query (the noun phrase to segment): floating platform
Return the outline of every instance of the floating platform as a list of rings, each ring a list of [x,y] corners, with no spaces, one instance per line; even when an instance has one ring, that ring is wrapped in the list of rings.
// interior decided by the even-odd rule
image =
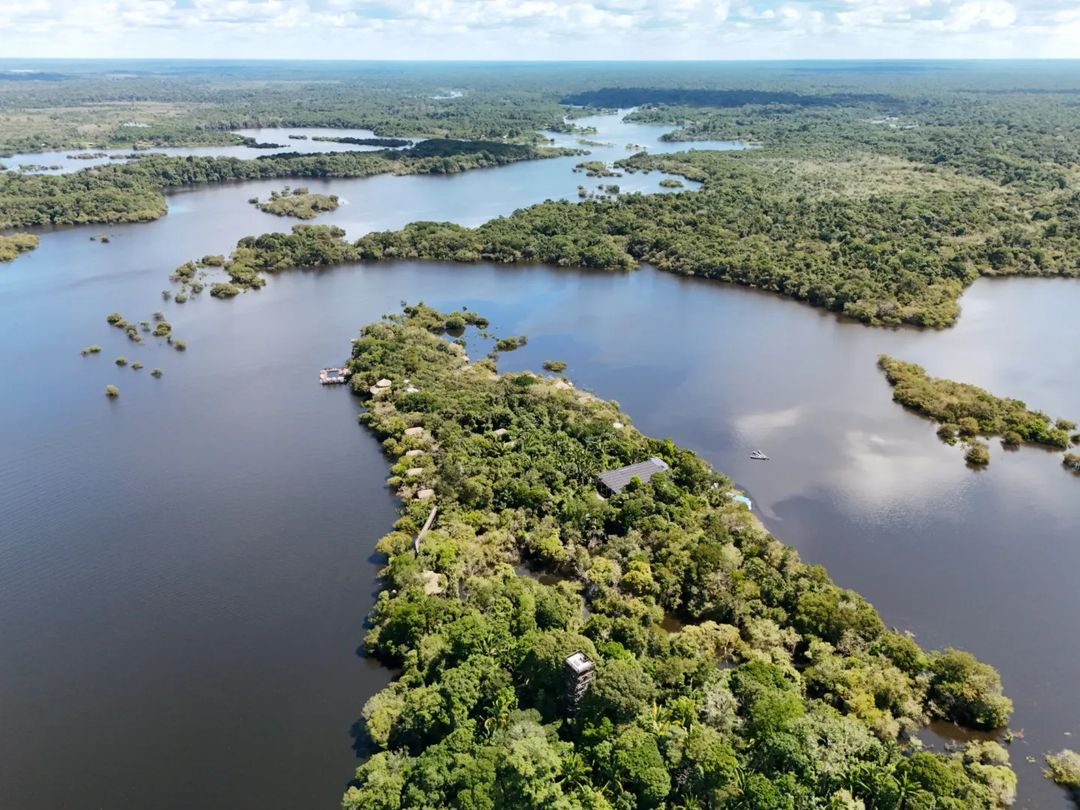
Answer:
[[[348,374],[346,369],[342,368],[324,368],[320,370],[319,377],[320,383],[323,385],[343,384],[348,382]]]

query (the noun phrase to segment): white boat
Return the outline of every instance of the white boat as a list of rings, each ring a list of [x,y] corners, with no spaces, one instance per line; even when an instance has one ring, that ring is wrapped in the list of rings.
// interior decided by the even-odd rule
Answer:
[[[756,460],[770,460],[769,457],[759,450],[755,450],[750,453],[750,458]]]

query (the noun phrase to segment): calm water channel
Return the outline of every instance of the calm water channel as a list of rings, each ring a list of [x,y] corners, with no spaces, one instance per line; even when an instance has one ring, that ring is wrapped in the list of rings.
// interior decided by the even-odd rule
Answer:
[[[528,346],[503,358],[503,368],[536,368],[546,359],[565,359],[577,384],[619,400],[642,430],[691,446],[746,488],[769,529],[877,604],[887,622],[913,630],[925,646],[964,646],[998,667],[1017,706],[1012,761],[1021,775],[1021,807],[1064,808],[1067,800],[1024,758],[1069,745],[1080,735],[1080,651],[1074,622],[1080,611],[1080,483],[1061,470],[1058,456],[1031,449],[1006,454],[994,442],[989,470],[968,471],[958,450],[938,443],[931,425],[895,406],[874,362],[880,351],[921,362],[930,370],[1018,396],[1056,415],[1080,417],[1080,284],[1063,280],[979,282],[965,295],[962,321],[948,332],[870,330],[771,295],[652,271],[613,275],[547,268],[402,263],[279,274],[264,290],[227,301],[161,302],[170,269],[192,256],[226,251],[243,235],[289,226],[245,203],[281,184],[258,182],[185,191],[170,196],[170,215],[155,223],[46,231],[39,249],[0,269],[0,650],[0,807],[21,810],[69,808],[333,808],[355,763],[349,726],[389,674],[356,654],[376,586],[372,545],[393,521],[395,501],[385,487],[386,465],[375,442],[353,420],[359,404],[343,390],[318,386],[316,369],[343,359],[357,327],[408,300],[482,309],[502,334],[528,334]],[[428,217],[473,224],[547,197],[576,197],[576,184],[606,182],[655,191],[658,175],[587,181],[562,158],[449,177],[390,177],[308,183],[341,195],[349,204],[319,220],[343,225],[352,235]],[[136,347],[103,321],[113,309],[136,321],[162,308],[189,349],[183,354],[151,339]],[[659,130],[602,120],[596,139],[615,143],[595,157],[622,157],[625,143],[656,143]],[[118,354],[146,364],[141,372],[112,365]],[[101,343],[102,356],[80,358],[79,347]],[[115,403],[101,395],[107,382],[122,389]],[[772,462],[749,461],[752,448],[765,449]],[[102,231],[113,235],[108,245],[88,240]]]

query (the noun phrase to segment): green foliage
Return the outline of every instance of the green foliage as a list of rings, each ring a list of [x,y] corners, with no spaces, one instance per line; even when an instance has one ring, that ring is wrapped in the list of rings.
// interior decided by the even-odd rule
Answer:
[[[509,336],[511,337],[501,338],[496,341],[494,347],[496,351],[505,352],[514,350],[527,344],[527,336]]]
[[[108,398],[117,398],[119,395],[119,389],[117,386],[110,384],[105,387],[105,392]]]
[[[242,288],[232,283],[219,282],[211,285],[210,293],[212,297],[221,298],[229,298],[238,295],[242,290]]]
[[[1055,754],[1049,754],[1045,756],[1047,767],[1044,772],[1046,776],[1060,786],[1080,791],[1080,754],[1067,748]]]
[[[977,439],[972,439],[967,442],[967,448],[965,454],[965,461],[970,465],[978,467],[988,465],[990,461],[989,446],[984,442]]]
[[[31,251],[39,245],[39,237],[33,234],[25,233],[16,233],[8,235],[0,235],[0,262],[11,261],[22,253]]]
[[[1014,775],[994,751],[909,755],[906,738],[932,715],[988,727],[1007,720],[1009,709],[993,670],[963,653],[926,654],[909,637],[886,631],[874,608],[855,593],[837,588],[820,567],[804,565],[728,497],[731,483],[687,450],[639,434],[615,405],[532,374],[495,375],[489,362],[468,363],[461,348],[442,336],[448,321],[474,313],[442,313],[421,305],[364,328],[348,364],[354,390],[368,401],[362,420],[380,439],[393,461],[391,481],[405,501],[394,530],[377,545],[387,559],[366,645],[369,653],[400,669],[400,677],[366,704],[362,715],[375,752],[358,770],[342,807],[826,807],[899,807],[904,784],[920,792],[920,807],[993,808],[1006,803]],[[596,492],[596,473],[652,456],[664,458],[671,470],[604,500]],[[565,657],[580,650],[596,663],[595,678],[573,715],[566,701]],[[416,553],[412,541],[434,503],[440,509]],[[416,500],[415,466],[435,500]],[[680,618],[680,629],[670,633],[662,624],[666,613]],[[376,397],[369,390],[382,377],[394,384]],[[540,579],[515,573],[525,560]],[[433,577],[443,586],[434,594],[426,587]],[[421,392],[406,393],[405,378]]]
[[[567,368],[567,362],[556,360],[548,360],[543,363],[543,369],[556,373],[559,373],[563,371]]]
[[[932,703],[932,711],[939,716],[957,723],[975,728],[994,729],[1006,727],[1012,711],[1012,702],[1002,694],[1000,678],[997,672],[987,664],[980,662],[969,653],[950,648],[932,657],[930,664],[931,679],[928,696]]]
[[[1080,473],[1080,454],[1072,452],[1064,454],[1062,463],[1065,468],[1075,473]]]
[[[608,166],[605,162],[597,160],[579,162],[575,167],[574,171],[579,172],[585,172],[588,177],[617,177],[622,176],[622,173],[615,170]]]
[[[339,204],[338,196],[310,193],[305,189],[291,189],[287,187],[281,191],[273,191],[269,200],[255,203],[257,208],[262,211],[279,216],[289,216],[305,220],[315,218],[319,213],[336,210]]]
[[[125,367],[128,363],[127,357],[120,356],[115,359],[115,364],[120,367]]]
[[[97,354],[102,351],[101,346],[96,344],[93,344],[86,347],[81,350],[81,355],[86,356],[92,354]]]
[[[957,432],[968,439],[968,462],[975,464],[989,463],[989,451],[985,444],[972,440],[976,435],[996,435],[1005,437],[1007,445],[1015,445],[1024,442],[1064,449],[1069,446],[1070,439],[1067,430],[1057,425],[1044,413],[1030,410],[1023,401],[998,397],[977,386],[928,376],[922,367],[883,355],[877,361],[893,389],[893,400],[940,423],[938,435],[951,443]]]
[[[151,371],[151,375],[155,378],[159,378],[164,375],[160,368],[155,368]]]

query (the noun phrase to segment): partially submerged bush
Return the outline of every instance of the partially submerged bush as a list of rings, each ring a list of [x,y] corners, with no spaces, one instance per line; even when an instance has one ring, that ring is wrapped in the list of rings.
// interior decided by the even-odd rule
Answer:
[[[236,296],[241,292],[241,288],[231,283],[223,282],[212,284],[210,292],[212,297],[221,298],[230,298]]]
[[[973,466],[985,466],[989,464],[990,460],[989,447],[986,443],[976,439],[972,439],[968,443],[965,459],[967,463]]]
[[[1080,791],[1080,754],[1067,748],[1055,754],[1047,754],[1045,758],[1047,766],[1043,773],[1056,784],[1060,786]]]
[[[160,368],[155,368],[150,372],[152,377],[159,378],[164,374]]]
[[[567,367],[567,363],[563,361],[553,360],[548,360],[543,363],[543,368],[546,370],[557,373],[564,371]]]
[[[510,336],[512,337],[502,338],[496,341],[494,350],[504,352],[511,351],[526,345],[527,341],[526,336]]]
[[[939,426],[937,432],[937,436],[944,442],[951,445],[956,444],[957,434],[960,428],[956,424],[950,423],[946,423]]]
[[[105,387],[105,392],[108,397],[113,398],[117,398],[119,395],[119,389],[117,386],[110,384]]]
[[[1080,454],[1070,452],[1065,454],[1063,458],[1063,466],[1075,473],[1080,473]]]
[[[102,350],[100,346],[96,344],[91,345],[86,347],[81,350],[81,355],[86,356],[92,354],[99,354]]]
[[[127,365],[128,361],[126,357],[120,356],[115,359],[115,364],[118,366],[123,367]]]

